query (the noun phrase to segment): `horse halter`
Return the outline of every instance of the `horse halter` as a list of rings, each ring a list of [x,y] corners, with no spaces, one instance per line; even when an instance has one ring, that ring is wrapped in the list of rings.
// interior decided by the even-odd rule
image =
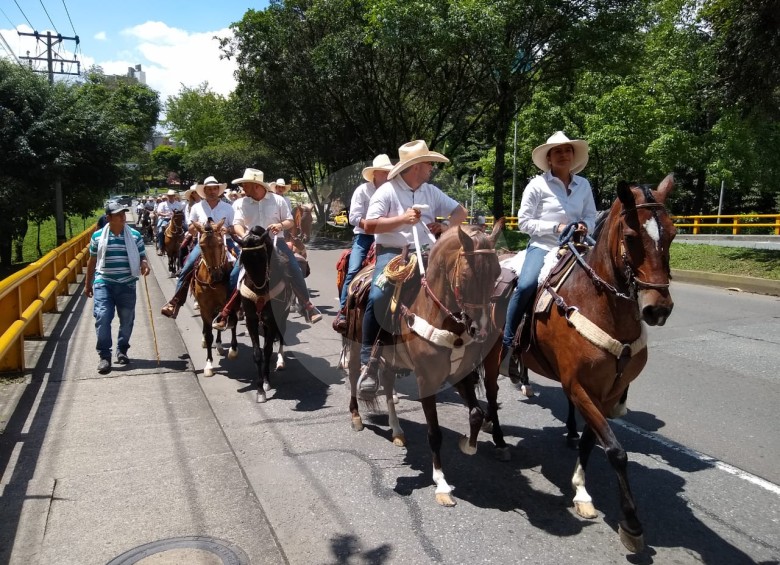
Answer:
[[[224,274],[224,268],[227,262],[227,249],[225,245],[220,245],[220,253],[216,265],[210,265],[205,253],[202,252],[204,247],[199,240],[199,245],[201,245],[201,254],[200,261],[206,268],[212,280],[208,284],[218,283],[221,282]],[[201,235],[201,237],[218,237],[213,229],[206,229]],[[198,281],[205,284],[207,281]]]
[[[622,220],[619,226],[620,249],[620,253],[624,266],[624,276],[629,287],[633,289],[634,297],[638,291],[651,289],[656,290],[666,290],[670,287],[670,282],[662,283],[652,283],[641,280],[637,275],[636,270],[629,259],[627,251],[626,237],[623,232],[623,223]],[[656,210],[660,209],[666,211],[665,204],[657,202],[648,188],[644,188],[646,202],[634,206],[628,209],[624,208],[621,212],[621,216],[625,216],[630,212],[640,209],[648,209],[652,210],[653,216],[659,228],[659,233],[662,228]],[[669,275],[669,267],[667,262],[667,278]]]

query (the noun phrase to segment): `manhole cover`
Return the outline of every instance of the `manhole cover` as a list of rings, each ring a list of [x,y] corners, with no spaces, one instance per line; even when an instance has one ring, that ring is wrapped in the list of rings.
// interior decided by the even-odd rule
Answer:
[[[109,561],[107,565],[176,565],[180,564],[197,565],[250,565],[249,560],[245,553],[238,547],[225,541],[205,536],[186,536],[152,542],[132,549]]]

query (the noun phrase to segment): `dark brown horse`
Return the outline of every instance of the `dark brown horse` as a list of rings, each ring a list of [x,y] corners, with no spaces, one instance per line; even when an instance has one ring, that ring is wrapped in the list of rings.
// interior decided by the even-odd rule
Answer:
[[[596,441],[600,443],[618,477],[621,514],[619,532],[622,543],[631,551],[641,551],[644,546],[643,532],[627,477],[627,455],[612,431],[607,420],[624,400],[628,386],[641,372],[647,360],[647,341],[643,322],[648,325],[663,325],[672,311],[673,303],[669,291],[669,248],[676,231],[664,203],[675,185],[671,174],[654,190],[632,187],[622,182],[618,187],[618,197],[612,206],[592,250],[574,268],[569,277],[557,291],[551,292],[553,303],[550,310],[535,314],[532,320],[530,347],[521,351],[524,365],[542,375],[561,382],[563,390],[586,421],[579,445],[579,457],[572,479],[575,509],[581,517],[594,518],[598,515],[585,488],[585,471],[589,457]],[[497,369],[496,351],[485,365],[486,373]]]
[[[241,262],[247,274],[239,287],[247,328],[252,342],[254,359],[257,367],[257,378],[252,380],[257,389],[256,402],[266,402],[266,394],[272,387],[270,381],[270,362],[274,342],[279,341],[279,350],[277,362],[277,370],[284,369],[284,360],[283,349],[287,318],[289,314],[292,294],[292,289],[286,276],[287,270],[286,257],[277,252],[273,239],[262,227],[253,227],[242,241]],[[260,334],[264,339],[263,349],[260,346]]]
[[[170,276],[175,276],[176,272],[181,266],[179,258],[179,251],[185,235],[184,222],[184,212],[181,210],[174,211],[170,221],[167,226],[164,233],[164,247],[168,260],[168,265]]]
[[[504,224],[498,223],[490,237],[473,228],[454,227],[445,232],[432,248],[421,289],[402,316],[400,335],[395,336],[393,343],[383,346],[384,367],[380,367],[379,378],[385,393],[393,443],[400,446],[405,445],[405,439],[391,398],[397,369],[414,369],[428,428],[428,439],[433,458],[433,479],[436,484],[436,499],[439,504],[450,506],[456,504],[443,473],[440,454],[442,435],[437,419],[436,393],[445,382],[454,385],[469,407],[470,434],[460,441],[461,450],[468,454],[476,453],[476,440],[485,416],[477,401],[473,377],[474,371],[482,362],[487,352],[495,343],[500,331],[492,322],[491,299],[495,281],[501,271],[494,246]],[[365,306],[364,302],[348,309],[348,330],[345,343],[351,394],[349,406],[353,430],[362,431],[363,424],[358,407],[357,382],[360,370],[361,325]],[[493,424],[493,438],[498,449],[506,450],[497,415],[497,371],[484,383],[488,406],[488,418]],[[361,278],[359,274],[350,286],[353,291]]]
[[[198,304],[203,326],[203,345],[207,350],[207,359],[203,373],[205,377],[213,377],[212,356],[212,345],[214,341],[212,322],[216,316],[224,306],[228,299],[227,292],[231,267],[227,257],[227,250],[223,237],[222,231],[224,219],[215,224],[210,220],[205,226],[197,222],[193,223],[198,232],[198,241],[202,255],[195,268],[192,284],[192,288],[195,299]],[[228,355],[228,359],[235,359],[238,354],[237,347],[236,328],[232,327],[231,346]],[[217,330],[216,341],[216,347],[219,354],[225,356],[221,338],[221,332]]]

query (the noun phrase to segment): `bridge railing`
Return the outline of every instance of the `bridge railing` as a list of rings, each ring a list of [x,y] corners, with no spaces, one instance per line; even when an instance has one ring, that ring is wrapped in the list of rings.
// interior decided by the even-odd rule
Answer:
[[[746,229],[759,228],[772,228],[775,235],[780,235],[780,214],[740,214],[736,215],[702,215],[672,216],[677,228],[691,228],[692,235],[698,235],[702,233],[702,229],[716,233],[720,230],[731,230],[732,235],[738,235]]]
[[[20,372],[25,370],[25,356],[24,337],[44,337],[43,313],[57,311],[57,296],[69,294],[68,285],[76,283],[78,275],[86,265],[89,258],[88,245],[95,226],[91,227],[20,271],[0,281],[0,372]]]

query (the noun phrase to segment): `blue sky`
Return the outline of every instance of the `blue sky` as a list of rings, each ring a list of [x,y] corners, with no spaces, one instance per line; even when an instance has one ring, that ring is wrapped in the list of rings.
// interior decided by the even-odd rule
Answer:
[[[181,85],[193,87],[207,81],[212,90],[226,95],[235,87],[233,62],[219,60],[218,44],[213,36],[226,37],[230,35],[229,24],[239,21],[248,9],[263,10],[269,3],[265,0],[220,0],[206,2],[199,0],[0,0],[0,32],[16,56],[23,56],[29,49],[31,57],[41,53],[41,43],[36,48],[34,38],[20,38],[17,32],[58,30],[63,36],[80,36],[80,48],[75,57],[82,62],[82,69],[95,64],[101,66],[107,74],[126,74],[129,67],[141,64],[148,84],[160,92],[162,101],[179,92]],[[61,57],[72,59],[74,42],[64,42],[60,49]],[[7,58],[11,56],[0,40],[0,56]],[[69,21],[65,6],[70,15]]]

